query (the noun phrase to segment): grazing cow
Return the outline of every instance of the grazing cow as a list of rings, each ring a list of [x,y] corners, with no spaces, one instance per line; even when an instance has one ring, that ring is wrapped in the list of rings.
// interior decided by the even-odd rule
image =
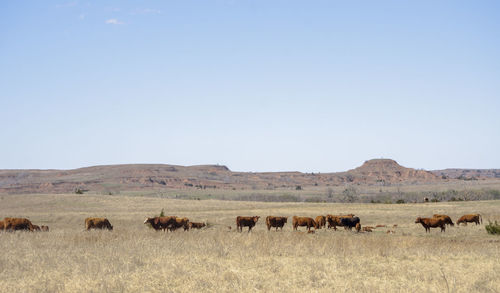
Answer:
[[[474,223],[477,225],[482,224],[482,218],[480,214],[466,214],[468,215],[464,215],[457,220],[457,225],[461,224],[459,223],[464,223],[466,226],[468,222]]]
[[[33,231],[41,231],[41,230],[40,226],[36,225],[33,225]]]
[[[204,223],[193,222],[189,222],[188,225],[189,229],[200,229],[206,226],[206,224]]]
[[[40,225],[41,231],[46,232],[50,231],[49,230],[49,227],[44,225],[42,225],[41,227]]]
[[[445,224],[449,225],[454,226],[454,224],[450,217],[448,215],[440,214],[434,214],[433,217],[436,218],[442,218],[445,222]]]
[[[270,227],[275,227],[277,232],[277,230],[279,227],[282,231],[283,226],[287,223],[287,217],[281,217],[271,216],[267,216],[266,219],[266,223],[268,230],[268,231],[272,228]]]
[[[342,222],[341,224],[341,219],[344,218],[351,218],[355,216],[353,214],[349,214],[347,215],[339,215],[341,216],[333,215],[328,215],[327,214],[326,219],[328,223],[328,228],[329,230],[332,226],[334,229],[335,230],[337,230],[336,226],[343,226]]]
[[[7,231],[23,230],[34,231],[34,229],[33,225],[30,220],[29,220],[25,218],[4,218],[4,230]]]
[[[361,224],[358,222],[355,227],[356,231],[359,233],[361,229]]]
[[[316,223],[318,224],[318,228],[321,229],[321,228],[326,226],[326,216],[317,216],[315,219]]]
[[[435,228],[439,227],[441,228],[441,232],[445,232],[445,227],[446,229],[445,222],[442,218],[424,218],[418,217],[415,222],[416,223],[421,223],[424,228],[425,228],[426,232],[430,232],[430,228]]]
[[[104,229],[113,230],[113,226],[110,223],[107,218],[86,218],[85,220],[85,224],[86,230],[95,229]]]
[[[310,231],[310,228],[313,227],[316,229],[318,228],[318,225],[315,220],[309,217],[301,217],[293,216],[293,229],[296,231],[298,226],[306,226],[308,231]]]
[[[173,221],[174,223],[176,217],[174,216],[165,216],[163,217],[154,217],[152,218],[146,217],[144,224],[145,224],[149,223],[153,229],[157,231],[161,230],[165,231],[169,225],[173,224]]]
[[[172,223],[167,227],[170,231],[173,231],[178,229],[182,227],[183,229],[184,227],[184,231],[189,230],[189,219],[185,217],[182,218],[176,217]]]
[[[256,224],[260,217],[260,216],[245,217],[243,216],[237,216],[236,221],[237,231],[242,232],[243,227],[244,227],[248,226],[249,228],[248,232],[252,231],[251,230]]]
[[[343,217],[345,218],[341,218],[341,220],[342,226],[343,226],[349,230],[352,230],[353,227],[357,227],[355,226],[360,223],[360,221],[359,217]]]

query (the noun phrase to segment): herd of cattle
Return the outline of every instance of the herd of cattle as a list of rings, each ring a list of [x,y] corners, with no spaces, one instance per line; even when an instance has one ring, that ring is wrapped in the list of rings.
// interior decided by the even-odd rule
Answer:
[[[361,227],[360,218],[353,214],[343,215],[329,215],[323,216],[318,216],[314,219],[310,217],[302,217],[292,216],[292,223],[293,230],[297,230],[298,226],[307,228],[308,233],[315,233],[311,228],[318,229],[324,228],[328,223],[328,229],[332,228],[336,231],[338,226],[351,231],[353,227],[358,232],[370,232],[377,227],[387,227],[384,225],[378,225],[374,227],[369,226]],[[154,230],[173,231],[181,228],[185,231],[191,229],[201,229],[207,225],[204,223],[190,221],[187,217],[166,216],[158,217],[146,218],[143,224],[149,224]],[[49,227],[35,225],[29,220],[25,218],[5,218],[0,223],[0,231],[13,231],[17,230],[36,231],[49,231]],[[424,218],[418,217],[414,223],[420,223],[425,229],[429,233],[431,228],[441,228],[441,232],[445,231],[447,225],[455,226],[449,215],[438,214],[434,214],[432,218]],[[85,230],[98,229],[104,229],[113,230],[113,227],[107,218],[85,218]],[[237,231],[241,232],[244,227],[248,227],[249,233],[256,224],[261,216],[243,217],[239,215],[236,219]],[[268,216],[266,219],[267,230],[273,228],[282,230],[289,217]],[[482,224],[482,218],[480,214],[468,214],[461,217],[457,220],[457,225],[461,224],[474,223],[477,225]],[[397,225],[392,226],[397,228]]]

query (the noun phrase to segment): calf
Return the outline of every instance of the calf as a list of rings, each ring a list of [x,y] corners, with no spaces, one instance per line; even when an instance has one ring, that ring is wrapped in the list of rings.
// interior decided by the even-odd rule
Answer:
[[[200,229],[206,226],[206,224],[204,223],[193,222],[189,222],[188,225],[189,229]]]

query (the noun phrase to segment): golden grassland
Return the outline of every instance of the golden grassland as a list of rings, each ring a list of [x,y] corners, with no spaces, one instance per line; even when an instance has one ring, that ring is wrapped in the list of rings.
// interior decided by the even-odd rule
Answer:
[[[34,224],[50,226],[50,232],[20,232],[0,234],[0,292],[227,292],[244,291],[329,292],[378,292],[382,291],[441,292],[500,292],[500,237],[486,234],[483,224],[447,228],[446,233],[440,233],[438,228],[426,234],[422,226],[414,223],[416,217],[442,213],[450,215],[454,221],[464,213],[481,213],[485,222],[500,219],[500,201],[462,202],[449,202],[389,205],[383,204],[287,203],[244,202],[211,200],[191,201],[150,197],[85,195],[0,195],[0,217],[16,216],[29,218]],[[290,218],[283,231],[268,232],[265,226],[265,215],[294,216],[315,216],[328,213],[334,214],[353,213],[360,217],[362,225],[386,224],[391,227],[378,229],[371,233],[360,233],[322,229],[313,234],[292,231]],[[185,232],[180,230],[172,233],[156,232],[143,224],[144,217],[158,215],[163,207],[166,215],[186,216],[195,221],[204,221],[210,224],[207,229]],[[84,219],[90,216],[107,217],[115,227],[113,231],[84,231]],[[262,216],[252,233],[235,231],[235,217],[239,215],[257,215]],[[386,234],[387,229],[394,230],[395,234]]]

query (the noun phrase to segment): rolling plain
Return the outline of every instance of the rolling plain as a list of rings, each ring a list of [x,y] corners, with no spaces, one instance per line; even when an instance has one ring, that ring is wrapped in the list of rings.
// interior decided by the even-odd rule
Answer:
[[[500,201],[476,201],[397,204],[343,203],[276,203],[212,200],[184,200],[150,196],[105,195],[97,194],[0,194],[0,217],[28,217],[34,224],[50,226],[50,232],[28,232],[0,233],[0,292],[226,292],[275,291],[304,292],[379,292],[383,291],[440,292],[499,292],[500,252],[500,238],[486,233],[484,226],[488,221],[500,220]],[[357,233],[353,231],[321,229],[312,234],[305,233],[305,227],[292,232],[291,215],[310,216],[352,213],[359,216],[363,226],[388,225],[371,233]],[[144,217],[158,215],[163,208],[166,215],[186,216],[193,221],[208,222],[208,227],[202,230],[178,231],[169,233],[157,232],[143,224]],[[444,234],[435,229],[426,234],[422,225],[414,223],[417,216],[429,217],[436,213],[449,214],[453,220],[466,213],[480,213],[484,220],[483,224],[447,228]],[[107,217],[114,226],[114,231],[84,231],[84,219],[91,216]],[[252,232],[236,232],[234,218],[239,215],[246,216],[257,215],[261,218]],[[264,218],[269,215],[290,216],[289,220],[282,231],[267,231]]]

